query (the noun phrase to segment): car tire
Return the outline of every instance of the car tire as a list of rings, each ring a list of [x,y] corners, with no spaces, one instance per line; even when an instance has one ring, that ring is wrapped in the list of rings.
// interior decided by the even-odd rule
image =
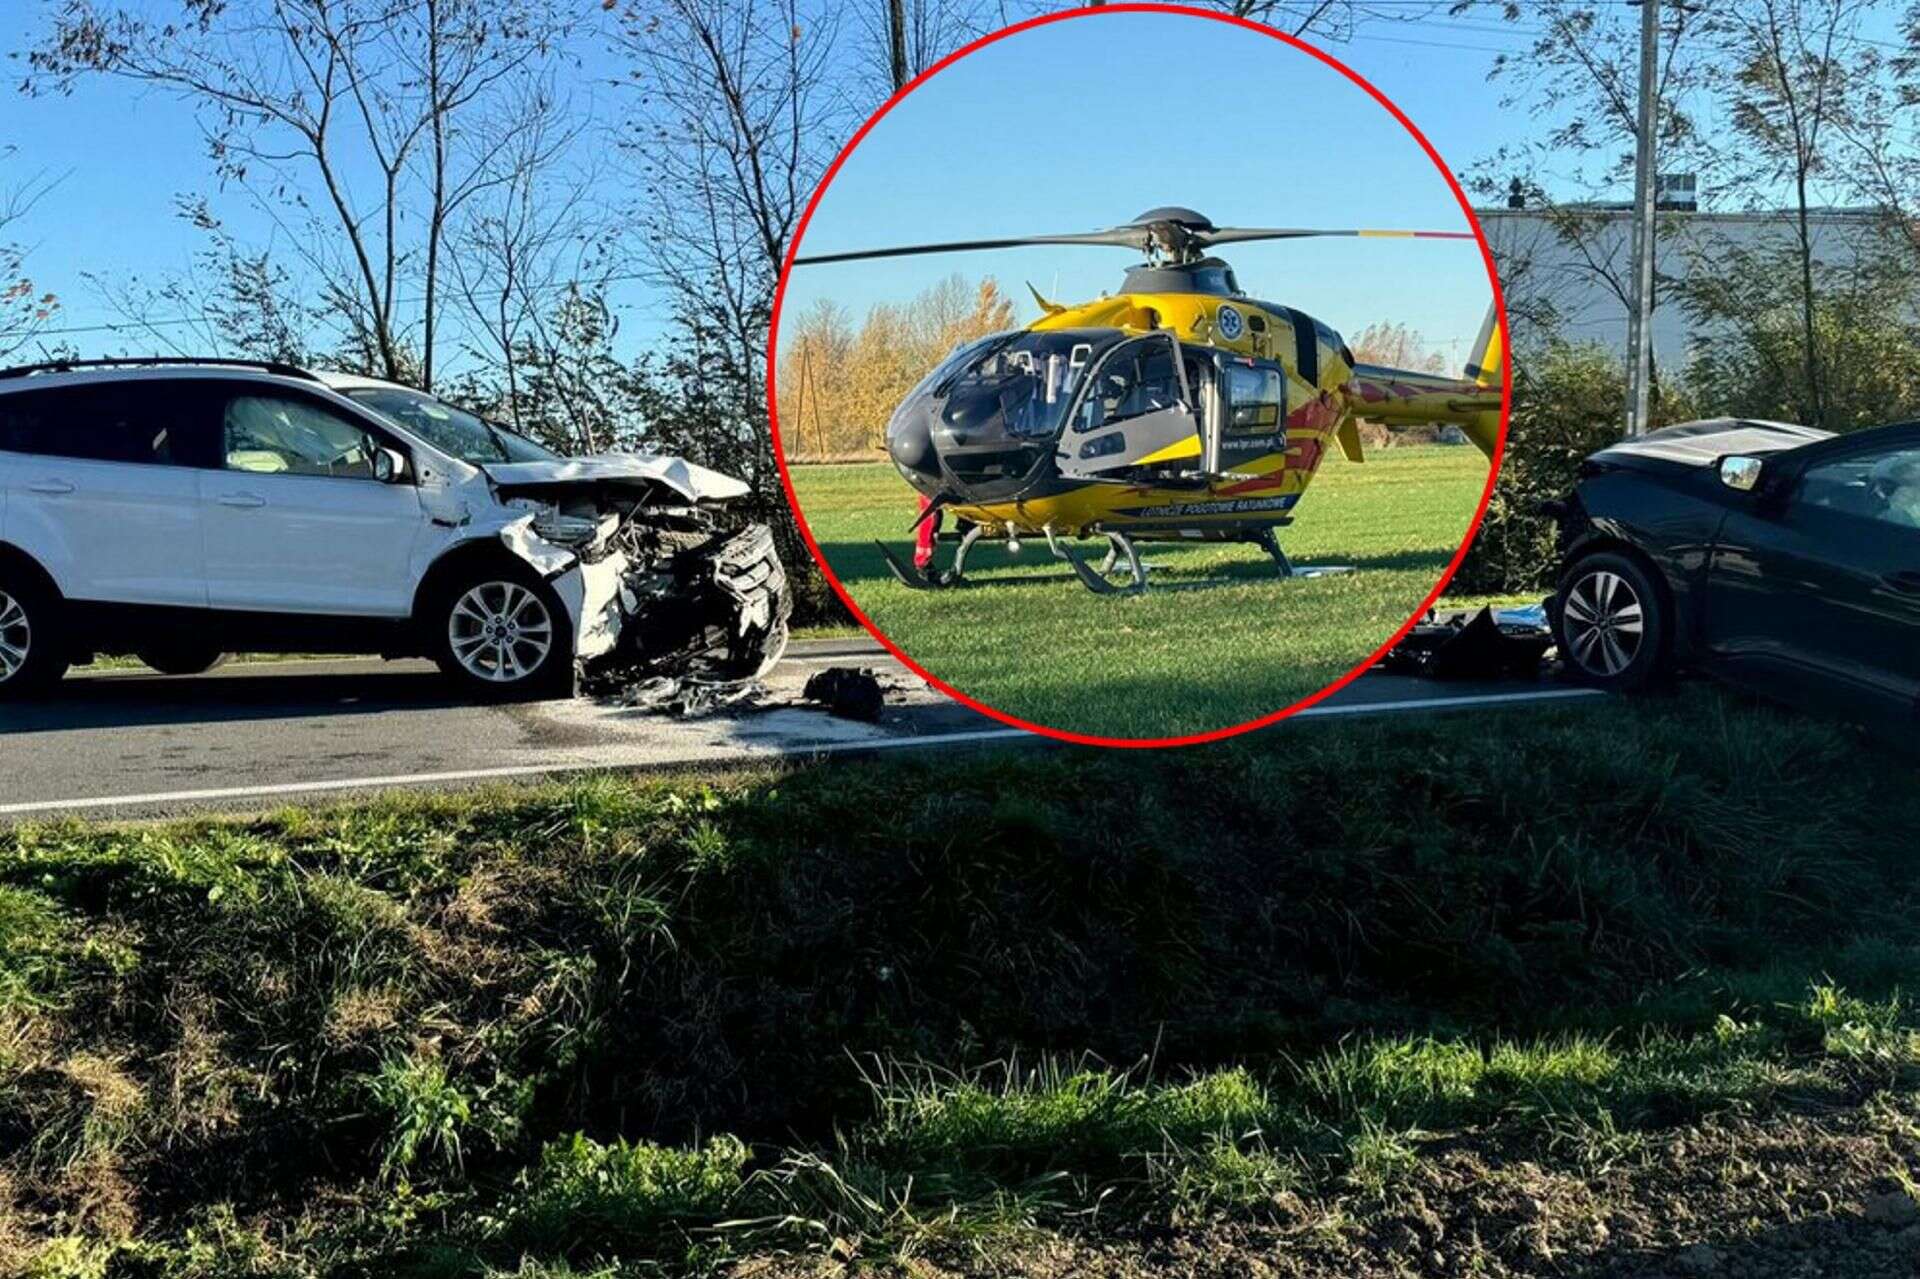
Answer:
[[[1671,612],[1651,573],[1637,559],[1614,552],[1598,552],[1578,559],[1563,573],[1552,609],[1553,633],[1564,671],[1583,683],[1612,691],[1633,692],[1649,688],[1666,672],[1671,632]]]
[[[557,593],[529,567],[510,562],[487,562],[457,573],[432,594],[420,618],[429,652],[444,673],[468,694],[483,700],[526,700],[572,696],[575,688],[574,638],[570,618]]]
[[[224,651],[182,640],[154,643],[136,650],[136,655],[143,663],[156,672],[168,676],[190,676],[203,674],[223,664],[229,656]]]
[[[22,699],[46,692],[64,676],[71,662],[63,633],[62,602],[56,594],[33,576],[0,564],[0,702]]]

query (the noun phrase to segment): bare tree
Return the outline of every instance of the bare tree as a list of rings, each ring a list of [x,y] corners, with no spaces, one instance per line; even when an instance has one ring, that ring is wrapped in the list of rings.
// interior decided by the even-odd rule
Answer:
[[[55,294],[38,289],[26,269],[26,251],[0,238],[0,360],[30,344],[59,309],[60,303]],[[52,185],[46,178],[36,178],[20,186],[0,192],[0,236],[4,236],[10,226],[26,215]],[[13,147],[0,147],[0,160],[10,159],[15,152]]]
[[[1003,9],[989,0],[885,0],[855,8],[857,40],[862,68],[860,97],[871,97],[875,103],[894,92],[963,45],[1005,24]]]
[[[1521,155],[1556,160],[1562,181],[1588,193],[1630,179],[1637,136],[1639,17],[1633,6],[1581,0],[1535,0],[1522,6],[1507,0],[1456,0],[1449,10],[1455,16],[1490,7],[1531,42],[1525,54],[1495,56],[1488,79],[1509,86],[1501,104],[1549,125],[1544,134],[1531,144],[1510,144],[1495,155],[1509,167],[1525,167]],[[1711,139],[1699,124],[1699,111],[1721,77],[1719,37],[1728,29],[1718,6],[1668,4],[1662,6],[1661,58],[1656,83],[1656,143],[1664,164],[1698,169],[1712,156]]]
[[[470,174],[454,172],[455,144],[469,117],[500,85],[550,57],[572,24],[566,6],[542,0],[171,0],[179,12],[170,19],[149,16],[155,5],[135,6],[112,0],[64,0],[40,44],[30,51],[30,90],[64,90],[83,75],[104,74],[161,90],[199,106],[211,158],[221,179],[238,184],[286,233],[286,242],[320,279],[320,289],[348,326],[349,346],[359,348],[382,374],[399,378],[412,363],[402,292],[422,289],[417,374],[430,385],[439,334],[441,258],[450,218],[470,189]]]
[[[1638,137],[1639,21],[1637,8],[1592,0],[1536,0],[1523,6],[1507,0],[1455,0],[1448,11],[1455,16],[1489,8],[1530,42],[1525,54],[1495,56],[1488,79],[1506,86],[1501,106],[1527,115],[1545,127],[1537,137],[1503,144],[1471,166],[1467,186],[1485,200],[1510,195],[1532,214],[1533,229],[1494,245],[1506,289],[1513,340],[1522,347],[1557,336],[1567,303],[1586,286],[1597,287],[1628,311],[1633,293],[1626,219],[1606,198],[1631,180]],[[1728,27],[1717,7],[1671,4],[1661,6],[1660,62],[1656,76],[1654,141],[1664,170],[1709,170],[1720,155],[1713,136],[1699,124],[1718,93],[1722,42]],[[1663,236],[1655,235],[1654,310],[1660,306],[1667,282],[1658,269]],[[1662,379],[1656,362],[1653,387],[1658,395]]]
[[[1351,40],[1360,27],[1370,22],[1416,22],[1444,8],[1444,0],[1389,0],[1385,3],[1370,3],[1366,0],[1199,0],[1203,7],[1211,7],[1300,36],[1314,36],[1336,41]]]
[[[505,102],[499,127],[482,131],[484,154],[474,157],[472,176],[459,197],[464,210],[452,246],[450,279],[465,309],[463,352],[503,383],[503,412],[516,427],[522,426],[521,371],[529,353],[546,349],[541,342],[561,296],[572,288],[594,297],[603,296],[610,276],[614,215],[600,199],[597,167],[572,163],[588,127],[580,116],[558,103],[549,84],[539,84]]]
[[[1725,51],[1735,73],[1729,78],[1728,109],[1735,134],[1745,143],[1729,158],[1728,169],[1740,185],[1766,192],[1784,181],[1793,193],[1794,250],[1808,404],[1803,407],[1809,422],[1826,423],[1826,396],[1817,332],[1816,250],[1811,225],[1814,186],[1829,166],[1829,153],[1838,145],[1835,123],[1847,114],[1847,73],[1836,47],[1851,42],[1861,7],[1860,0],[1746,0],[1728,7]]]
[[[274,245],[256,248],[241,245],[202,199],[183,197],[176,200],[177,214],[206,237],[204,245],[195,252],[192,271],[153,279],[137,274],[85,272],[82,278],[121,319],[117,331],[138,336],[149,349],[187,356],[211,351],[304,366],[323,362],[312,344],[320,315],[282,264]]]
[[[618,43],[634,62],[638,92],[630,152],[638,161],[645,201],[638,211],[649,243],[648,273],[673,301],[676,334],[666,367],[684,386],[690,416],[679,428],[699,437],[682,442],[770,492],[773,464],[766,412],[764,365],[772,305],[781,266],[812,190],[851,124],[850,106],[828,88],[829,60],[836,31],[830,6],[803,7],[801,0],[667,0],[658,5],[631,5],[621,15]]]

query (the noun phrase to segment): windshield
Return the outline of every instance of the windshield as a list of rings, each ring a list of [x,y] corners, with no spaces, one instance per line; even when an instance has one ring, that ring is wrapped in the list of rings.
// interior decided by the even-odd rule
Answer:
[[[346,396],[382,415],[447,454],[471,464],[554,460],[558,455],[540,445],[421,392],[401,387],[366,387],[345,391]]]
[[[1097,350],[1119,337],[1116,333],[1096,334],[1083,329],[1046,332],[1023,331],[1001,335],[965,352],[971,358],[940,388],[948,397],[947,420],[956,425],[963,421],[979,425],[996,418],[1009,436],[1024,438],[1049,438],[1057,433],[1076,391]]]
[[[968,363],[990,348],[1019,336],[1022,330],[1005,330],[956,345],[941,362],[915,385],[906,398],[908,402],[930,388],[939,391]]]

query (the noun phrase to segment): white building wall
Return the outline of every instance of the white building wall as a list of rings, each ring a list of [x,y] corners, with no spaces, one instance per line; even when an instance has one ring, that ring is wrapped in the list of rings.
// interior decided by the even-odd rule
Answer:
[[[1627,308],[1621,296],[1631,278],[1631,214],[1628,209],[1575,207],[1556,210],[1491,208],[1476,210],[1498,263],[1514,325],[1525,325],[1530,305],[1549,303],[1570,340],[1592,340],[1625,353],[1627,338]],[[1687,360],[1695,325],[1662,284],[1716,270],[1729,246],[1788,246],[1795,242],[1795,224],[1791,212],[1738,213],[1661,211],[1656,239],[1656,306],[1653,323],[1654,358],[1663,367],[1677,367]],[[1810,218],[1816,261],[1830,267],[1846,267],[1877,242],[1884,247],[1887,231],[1873,210],[1821,209]],[[1578,229],[1572,234],[1561,227],[1567,219]]]

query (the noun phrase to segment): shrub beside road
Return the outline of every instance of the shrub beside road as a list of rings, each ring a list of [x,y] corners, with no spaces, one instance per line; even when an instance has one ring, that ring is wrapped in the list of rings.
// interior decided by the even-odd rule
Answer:
[[[1461,718],[1329,723],[1154,758],[1071,751],[966,754],[724,778],[611,779],[153,827],[21,827],[0,840],[0,1271],[71,1275],[686,1273],[756,1257],[802,1274],[833,1256],[995,1271],[1009,1255],[1040,1271],[1264,1264],[1301,1275],[1392,1273],[1395,1265],[1519,1275],[1546,1263],[1813,1246],[1837,1230],[1860,1275],[1920,1251],[1916,1083],[1920,920],[1907,833],[1920,826],[1911,772],[1844,731],[1695,687],[1666,699]]]

